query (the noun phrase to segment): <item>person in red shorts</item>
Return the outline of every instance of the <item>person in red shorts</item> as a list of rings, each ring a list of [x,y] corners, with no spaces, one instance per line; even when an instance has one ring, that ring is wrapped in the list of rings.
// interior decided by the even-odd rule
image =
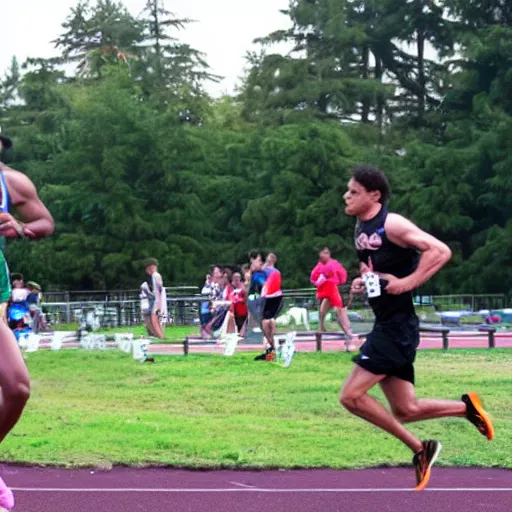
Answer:
[[[336,260],[332,258],[328,247],[323,247],[319,253],[319,261],[312,271],[310,277],[310,281],[317,287],[317,299],[321,300],[319,317],[320,323],[319,328],[320,332],[325,332],[325,319],[327,314],[331,309],[335,310],[336,316],[341,326],[347,337],[346,347],[350,351],[354,345],[357,345],[357,337],[352,333],[350,321],[339,291],[338,286],[346,283],[347,279],[347,273],[343,266]]]
[[[239,334],[243,332],[248,313],[246,302],[247,296],[246,288],[241,279],[241,274],[238,272],[234,272],[232,280],[232,290],[229,299],[232,303],[231,312],[233,314],[236,327]]]

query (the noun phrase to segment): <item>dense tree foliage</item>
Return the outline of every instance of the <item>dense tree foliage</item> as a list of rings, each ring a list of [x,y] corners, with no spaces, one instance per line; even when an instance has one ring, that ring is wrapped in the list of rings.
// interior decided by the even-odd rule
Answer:
[[[21,65],[14,58],[0,83],[0,125],[15,139],[16,149],[4,156],[7,163],[31,176],[58,222],[55,237],[36,244],[15,242],[6,249],[11,266],[51,287],[92,289],[132,287],[140,282],[142,260],[149,255],[159,258],[167,284],[198,284],[210,262],[243,262],[248,249],[258,246],[277,251],[286,287],[305,285],[319,246],[326,243],[355,272],[352,236],[354,221],[344,214],[342,197],[352,165],[363,161],[377,164],[387,172],[393,188],[391,208],[408,216],[451,246],[455,255],[451,265],[422,290],[429,293],[512,293],[512,10],[507,2],[460,0],[289,0],[291,28],[260,37],[261,52],[248,55],[249,68],[237,96],[212,100],[205,92],[205,82],[217,79],[200,52],[180,42],[179,33],[192,20],[176,18],[159,0],[148,0],[145,11],[136,18],[119,1],[99,0],[93,4],[82,1],[72,10],[55,41],[60,57],[52,60],[30,59]],[[285,55],[272,52],[275,42],[287,43],[292,50]],[[71,76],[62,72],[72,63],[76,72]]]

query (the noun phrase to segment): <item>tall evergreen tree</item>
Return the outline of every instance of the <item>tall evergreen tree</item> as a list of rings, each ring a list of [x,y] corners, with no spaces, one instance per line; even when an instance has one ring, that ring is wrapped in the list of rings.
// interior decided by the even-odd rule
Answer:
[[[291,0],[289,9],[284,12],[290,16],[292,27],[288,30],[278,31],[259,41],[268,46],[273,43],[284,43],[294,45],[288,57],[275,54],[264,54],[253,62],[246,80],[244,94],[249,105],[256,112],[266,112],[269,117],[281,122],[312,116],[320,118],[332,118],[347,121],[362,119],[368,121],[369,102],[389,93],[390,89],[371,73],[366,34],[361,24],[352,22],[353,3],[347,0],[334,2],[330,0]]]
[[[62,51],[62,61],[76,64],[79,76],[97,78],[101,76],[102,68],[106,65],[119,62],[129,66],[129,59],[136,57],[136,45],[142,40],[142,25],[127,10],[122,3],[111,0],[97,0],[95,5],[91,6],[87,0],[82,0],[73,8],[67,19],[62,25],[65,30],[54,42],[55,46]]]
[[[144,28],[143,37],[140,47],[143,58],[137,69],[143,81],[145,89],[150,93],[163,93],[168,92],[185,98],[189,94],[201,95],[203,91],[203,85],[206,80],[216,80],[220,78],[211,73],[204,54],[179,40],[173,33],[185,29],[187,25],[194,21],[188,18],[177,18],[172,13],[165,9],[163,0],[147,0],[141,22]]]

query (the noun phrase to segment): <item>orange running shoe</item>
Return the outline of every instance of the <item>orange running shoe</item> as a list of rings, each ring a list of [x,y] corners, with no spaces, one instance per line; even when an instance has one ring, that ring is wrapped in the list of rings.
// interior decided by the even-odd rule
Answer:
[[[416,474],[416,478],[417,484],[415,490],[418,491],[424,490],[430,480],[431,472],[431,468],[437,459],[442,448],[441,442],[432,440],[422,441],[423,449],[414,455],[413,462]]]
[[[466,405],[466,417],[470,422],[474,424],[481,434],[485,436],[490,442],[494,437],[494,428],[491,419],[484,409],[480,399],[476,393],[469,393],[464,395],[460,398]]]
[[[268,362],[270,362],[274,361],[275,357],[275,351],[273,350],[271,350],[267,352],[265,360]]]

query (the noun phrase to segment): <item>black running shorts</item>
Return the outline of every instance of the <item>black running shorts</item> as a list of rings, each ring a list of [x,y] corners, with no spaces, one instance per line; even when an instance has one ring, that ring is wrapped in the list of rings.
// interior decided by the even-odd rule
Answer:
[[[364,369],[376,375],[383,375],[396,377],[414,384],[415,378],[413,365],[420,339],[419,330],[419,319],[414,315],[405,317],[397,318],[390,322],[376,322],[373,329],[362,346],[359,354],[354,358],[354,362]]]
[[[277,318],[277,317],[281,310],[283,305],[283,296],[276,297],[266,298],[265,297],[263,306],[262,319],[265,320],[271,320]]]

